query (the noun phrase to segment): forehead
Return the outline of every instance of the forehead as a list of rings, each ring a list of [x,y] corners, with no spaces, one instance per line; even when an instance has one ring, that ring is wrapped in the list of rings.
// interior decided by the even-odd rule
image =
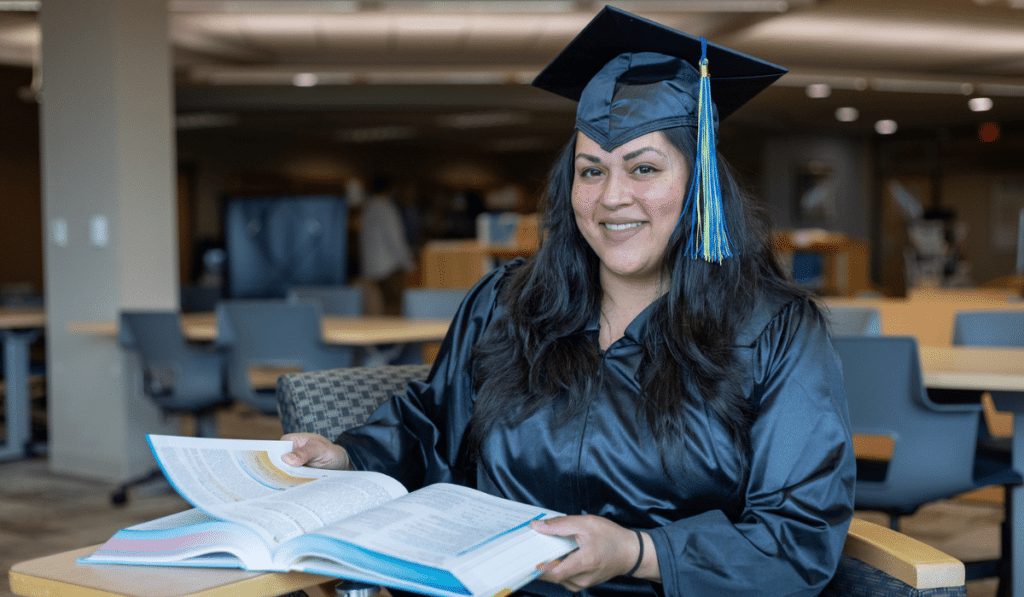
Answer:
[[[576,143],[576,155],[583,154],[600,157],[609,156],[625,157],[637,151],[648,148],[657,150],[669,156],[683,156],[661,131],[655,131],[635,138],[616,147],[609,152],[601,148],[600,144],[592,139],[582,132],[577,132]]]

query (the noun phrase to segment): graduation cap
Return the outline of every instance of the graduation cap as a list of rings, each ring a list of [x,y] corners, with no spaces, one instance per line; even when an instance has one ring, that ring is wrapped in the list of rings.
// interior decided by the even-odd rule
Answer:
[[[579,102],[575,127],[608,151],[644,134],[676,126],[692,126],[698,129],[698,154],[683,216],[690,215],[691,240],[686,253],[717,262],[731,255],[722,209],[715,154],[715,133],[718,123],[788,71],[786,69],[706,41],[607,5],[533,81],[534,86]]]

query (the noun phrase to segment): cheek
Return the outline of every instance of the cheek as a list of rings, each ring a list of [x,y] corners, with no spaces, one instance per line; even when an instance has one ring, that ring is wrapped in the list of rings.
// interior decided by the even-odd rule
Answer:
[[[594,211],[594,206],[595,202],[592,196],[594,194],[589,192],[584,188],[574,186],[572,192],[571,205],[577,220],[581,222],[590,219]]]
[[[675,184],[663,186],[657,189],[649,189],[648,200],[648,206],[652,213],[662,218],[677,219],[681,213],[685,198],[686,188],[682,185],[677,183]]]

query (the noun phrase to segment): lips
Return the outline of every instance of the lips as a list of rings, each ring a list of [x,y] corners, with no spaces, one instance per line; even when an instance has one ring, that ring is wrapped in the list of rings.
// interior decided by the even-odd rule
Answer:
[[[604,230],[604,238],[611,242],[617,243],[625,241],[633,237],[645,228],[646,221],[628,221],[610,222],[606,221],[601,223],[601,226]]]

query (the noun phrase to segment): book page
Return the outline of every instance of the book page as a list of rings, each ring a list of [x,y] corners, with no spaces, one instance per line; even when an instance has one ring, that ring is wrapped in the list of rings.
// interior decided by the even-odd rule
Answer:
[[[196,507],[216,517],[241,524],[259,533],[271,549],[277,544],[407,493],[404,487],[394,479],[378,473],[353,471],[339,471],[289,466],[280,457],[291,450],[291,441],[241,440],[150,435],[149,440],[159,464],[178,493]]]
[[[121,529],[90,556],[78,559],[79,563],[105,563],[242,568],[253,569],[270,569],[274,564],[269,553],[261,547],[260,539],[249,530],[213,517],[198,509],[192,509]]]
[[[528,527],[531,520],[560,515],[559,513],[528,505],[513,502],[464,487],[445,484],[436,484],[413,492],[386,504],[362,512],[317,531],[312,537],[326,537],[363,548],[355,553],[346,553],[347,564],[372,570],[375,563],[362,550],[384,554],[410,562],[416,566],[452,572],[473,593],[487,589],[490,583],[516,580],[520,585],[536,575],[535,564],[559,557],[576,548],[570,539],[541,535]],[[300,550],[307,537],[293,547]]]

